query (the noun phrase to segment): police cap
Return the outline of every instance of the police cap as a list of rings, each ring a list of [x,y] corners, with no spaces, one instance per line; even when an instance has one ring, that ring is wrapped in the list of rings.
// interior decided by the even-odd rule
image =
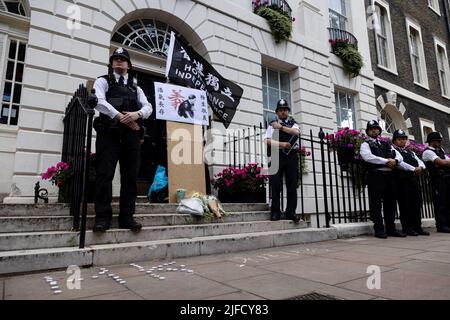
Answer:
[[[439,132],[431,132],[427,137],[427,141],[425,142],[430,143],[432,141],[439,140],[437,141],[442,141],[443,139],[443,137],[441,133]]]
[[[275,112],[278,112],[279,109],[288,109],[289,111],[291,110],[288,103],[285,99],[280,99],[277,104],[277,106]]]

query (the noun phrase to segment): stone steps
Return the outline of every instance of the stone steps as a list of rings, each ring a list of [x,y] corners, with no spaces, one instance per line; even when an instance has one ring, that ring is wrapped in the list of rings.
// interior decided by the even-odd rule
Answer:
[[[36,205],[32,204],[0,204],[0,217],[41,216],[70,216],[70,209],[68,204],[40,204]],[[160,204],[136,203],[136,214],[150,214],[175,213],[178,206],[177,204]],[[271,210],[267,204],[235,204],[227,203],[223,205],[225,211],[230,212],[266,211]],[[112,203],[113,214],[119,214],[119,203]],[[94,215],[95,213],[93,204],[88,204],[88,214]]]
[[[98,266],[139,262],[157,259],[167,259],[223,253],[228,253],[283,246],[337,239],[337,229],[302,229],[280,230],[211,236],[204,236],[192,238],[179,238],[175,239],[113,244],[90,245],[84,249],[80,249],[71,247],[0,252],[0,274],[9,274],[13,273],[66,268],[70,265],[76,265],[80,267],[89,266]]]
[[[25,232],[56,231],[71,231],[73,227],[73,218],[69,216],[58,216],[23,216],[15,217],[11,216],[5,217],[0,217],[0,236],[2,233]],[[183,225],[190,224],[213,223],[218,221],[214,218],[199,218],[188,214],[166,213],[160,213],[156,214],[138,214],[134,215],[135,219],[145,227],[169,225]],[[270,211],[255,211],[251,212],[230,213],[222,218],[223,222],[232,222],[249,221],[270,220]],[[92,229],[94,222],[94,215],[89,215],[87,221],[87,229]],[[113,229],[118,227],[118,215],[113,215],[112,225]]]
[[[258,221],[252,221],[248,222],[214,223],[207,224],[146,227],[137,233],[134,233],[128,230],[118,229],[111,229],[104,233],[93,233],[91,230],[86,232],[86,245],[114,244],[163,240],[182,238],[188,239],[192,238],[214,236],[237,234],[261,232],[280,230],[298,229],[307,227],[306,223],[302,222],[295,225],[292,221],[280,221],[276,222]],[[37,249],[67,247],[74,247],[78,246],[79,240],[79,232],[53,232],[13,233],[0,234],[0,251],[28,250]]]

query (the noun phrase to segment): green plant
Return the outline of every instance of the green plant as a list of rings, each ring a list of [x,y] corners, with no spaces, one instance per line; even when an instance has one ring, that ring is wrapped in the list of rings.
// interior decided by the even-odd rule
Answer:
[[[301,183],[300,175],[304,175],[309,173],[309,170],[306,162],[306,158],[310,156],[311,156],[311,152],[307,151],[305,147],[302,147],[299,153],[298,171],[299,175],[298,184],[297,182],[297,187],[300,187]]]
[[[283,41],[289,40],[291,36],[292,30],[292,21],[291,17],[276,6],[259,6],[254,12],[268,21],[271,31],[276,43]]]
[[[363,59],[361,55],[355,45],[351,44],[348,39],[339,39],[335,40],[329,40],[333,50],[333,53],[337,55],[341,59],[343,63],[344,69],[351,77],[356,77],[359,75],[362,68],[364,64]]]

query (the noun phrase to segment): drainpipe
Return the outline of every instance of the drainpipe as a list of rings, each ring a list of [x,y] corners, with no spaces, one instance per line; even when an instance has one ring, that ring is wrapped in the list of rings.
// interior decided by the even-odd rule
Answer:
[[[446,21],[447,28],[449,39],[450,42],[450,1],[448,0],[443,0],[444,8],[444,14]]]

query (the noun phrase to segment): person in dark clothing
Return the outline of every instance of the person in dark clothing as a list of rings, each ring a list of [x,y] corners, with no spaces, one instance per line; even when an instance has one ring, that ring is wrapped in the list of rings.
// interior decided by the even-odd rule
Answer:
[[[128,51],[122,48],[117,48],[109,60],[109,74],[98,78],[94,84],[95,93],[98,99],[96,110],[100,112],[100,116],[94,121],[94,127],[97,133],[96,146],[97,158],[96,162],[95,219],[94,232],[104,232],[109,229],[112,217],[111,203],[112,199],[112,184],[117,164],[120,161],[120,174],[121,178],[119,227],[135,231],[139,231],[143,227],[134,218],[137,189],[137,176],[140,150],[141,130],[142,119],[146,119],[152,114],[152,107],[141,88],[137,87],[137,79],[129,75],[132,65]]]
[[[441,132],[433,132],[428,135],[427,140],[429,146],[423,153],[422,158],[426,166],[430,176],[431,187],[433,194],[433,199],[437,232],[450,233],[450,159],[445,153],[441,146],[443,138]]]
[[[410,236],[417,236],[419,235],[428,236],[431,234],[423,230],[421,224],[421,219],[422,197],[420,186],[419,179],[426,167],[422,160],[420,160],[414,152],[406,148],[408,137],[406,133],[401,129],[395,131],[392,139],[394,147],[403,157],[403,161],[399,163],[394,173],[396,183],[397,197],[400,213],[400,219],[403,232]]]
[[[368,186],[370,217],[374,224],[375,237],[385,239],[389,236],[396,237],[407,237],[404,233],[397,231],[395,227],[395,207],[396,203],[395,192],[395,183],[393,174],[393,170],[397,165],[403,161],[402,157],[389,143],[379,139],[382,129],[377,121],[369,121],[367,124],[366,133],[369,137],[361,146],[360,154],[362,158],[367,164],[369,168],[368,173]],[[384,212],[384,224],[383,222],[382,207]]]
[[[298,139],[300,135],[300,129],[295,120],[289,118],[290,109],[286,100],[282,99],[277,103],[276,113],[278,118],[270,124],[266,133],[265,140],[270,151],[271,161],[271,168],[275,171],[275,166],[278,165],[278,171],[270,176],[271,182],[272,196],[271,211],[271,221],[277,221],[281,219],[280,200],[280,196],[283,180],[283,174],[286,178],[287,197],[286,218],[295,222],[299,222],[300,218],[296,213],[297,205],[298,160],[298,152],[291,149],[296,147]]]

